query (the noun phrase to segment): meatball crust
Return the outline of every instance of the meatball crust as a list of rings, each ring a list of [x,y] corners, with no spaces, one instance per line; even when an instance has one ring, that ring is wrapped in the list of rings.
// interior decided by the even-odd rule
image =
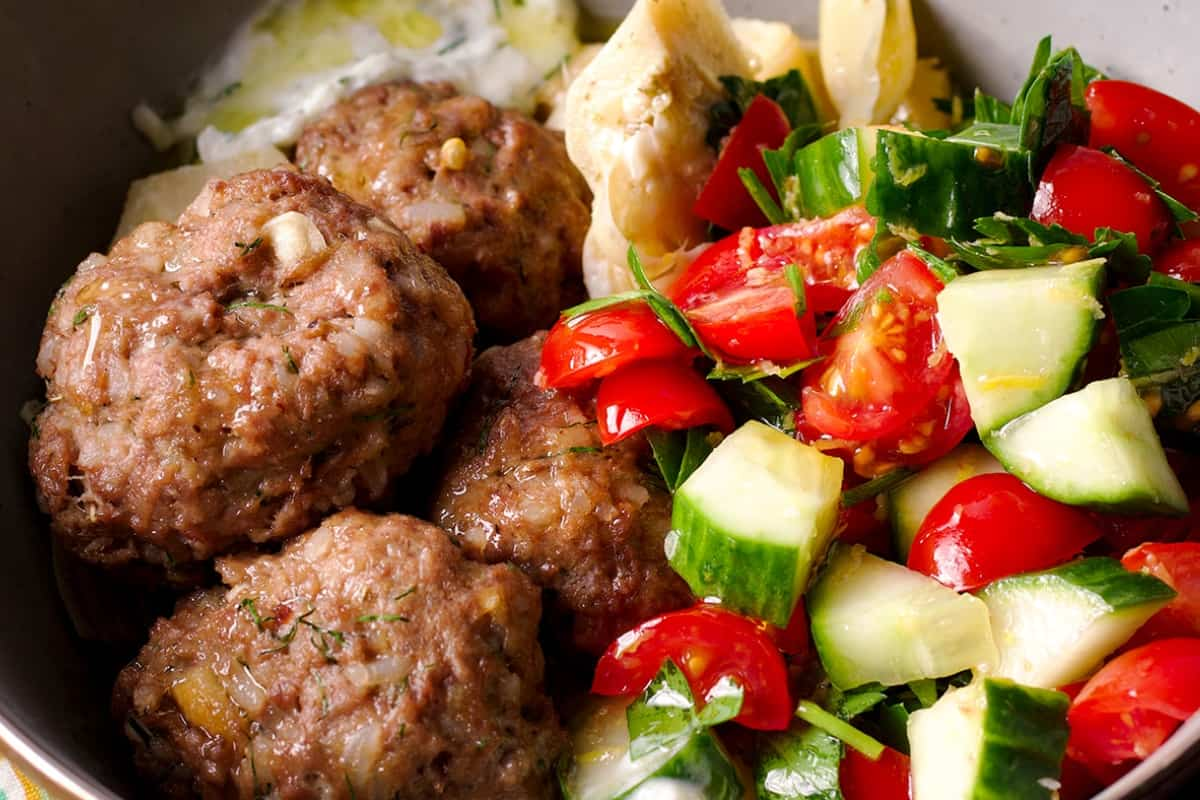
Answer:
[[[47,384],[48,405],[37,420],[29,458],[41,503],[66,547],[91,562],[114,566],[144,561],[163,566],[176,577],[217,553],[301,533],[333,509],[378,500],[418,455],[430,450],[469,368],[474,328],[467,300],[441,267],[419,252],[393,226],[316,177],[278,170],[248,173],[226,181],[212,181],[175,224],[147,223],[116,244],[108,256],[90,256],[60,292],[47,321],[36,366]]]
[[[479,97],[458,95],[450,83],[394,83],[366,87],[335,107],[306,129],[297,143],[296,162],[303,169],[329,178],[337,188],[382,212],[410,236],[417,246],[444,266],[468,296],[483,334],[496,341],[511,342],[553,323],[560,309],[584,298],[581,270],[582,247],[590,219],[590,193],[586,183],[568,158],[562,137],[518,112],[498,109]]]
[[[692,598],[685,583],[668,567],[663,543],[670,526],[671,504],[669,493],[648,469],[648,445],[641,435],[601,448],[593,411],[565,393],[539,389],[534,382],[544,335],[539,334],[511,346],[489,349],[478,359],[463,410],[455,422],[456,438],[448,446],[448,464],[438,489],[431,518],[457,537],[467,555],[490,562],[510,561],[521,567],[536,583],[553,591],[556,609],[572,616],[574,645],[596,653],[620,633],[645,618],[683,606]]]
[[[350,509],[331,517],[318,528],[287,543],[279,555],[237,555],[216,562],[226,586],[197,592],[179,603],[174,616],[158,621],[140,655],[118,675],[112,707],[134,746],[138,771],[162,793],[175,798],[475,798],[550,797],[553,765],[565,741],[552,706],[542,691],[543,659],[536,637],[541,608],[539,592],[522,573],[505,565],[488,566],[467,560],[439,528],[402,515],[378,516]]]

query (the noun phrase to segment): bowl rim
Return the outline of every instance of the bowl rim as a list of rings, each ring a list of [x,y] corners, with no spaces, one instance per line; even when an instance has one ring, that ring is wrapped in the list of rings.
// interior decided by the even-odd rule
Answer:
[[[32,737],[18,727],[13,720],[0,711],[0,755],[6,756],[15,767],[49,793],[53,800],[121,800],[117,795],[90,775],[80,771],[57,754],[43,748],[34,742]]]

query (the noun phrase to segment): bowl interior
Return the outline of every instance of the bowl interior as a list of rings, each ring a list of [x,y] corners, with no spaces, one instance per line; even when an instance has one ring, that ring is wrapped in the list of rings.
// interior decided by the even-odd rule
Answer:
[[[14,3],[0,12],[0,73],[8,77],[10,99],[0,140],[0,162],[10,190],[0,197],[0,225],[10,254],[4,275],[9,299],[0,320],[0,353],[12,371],[0,390],[0,505],[6,518],[5,555],[0,566],[0,672],[0,740],[69,796],[107,798],[136,796],[123,739],[109,718],[107,700],[115,665],[127,654],[83,643],[75,635],[56,591],[46,524],[37,509],[25,465],[27,430],[17,411],[42,391],[32,366],[45,314],[56,289],[90,250],[104,250],[114,228],[128,180],[154,170],[156,158],[129,126],[129,110],[141,99],[169,104],[251,7],[243,0],[213,0],[200,4],[113,0],[104,4]],[[1200,7],[1177,0],[1133,4],[1108,0],[1087,4],[1059,4],[1036,0],[1009,0],[1002,4],[953,0],[915,1],[923,50],[946,57],[966,86],[979,81],[992,92],[1010,96],[1022,80],[1036,39],[1046,32],[1080,47],[1086,57],[1113,75],[1146,81],[1195,104],[1200,101],[1200,85],[1188,79],[1200,72],[1200,53],[1182,33],[1200,27]],[[1172,757],[1195,762],[1200,733],[1198,718],[1161,753],[1103,796],[1108,800],[1163,792],[1180,773],[1161,769]],[[815,31],[817,0],[730,0],[732,13],[788,20],[810,35]],[[600,17],[618,17],[630,4],[621,0],[590,0],[583,4]]]

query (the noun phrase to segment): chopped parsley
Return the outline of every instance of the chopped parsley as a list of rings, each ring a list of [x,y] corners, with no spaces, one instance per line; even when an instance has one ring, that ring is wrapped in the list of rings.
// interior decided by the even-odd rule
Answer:
[[[245,300],[231,303],[225,307],[230,311],[244,308],[251,309],[268,310],[286,314],[290,316],[293,314],[286,306],[256,301]]]
[[[89,306],[85,306],[77,311],[72,320],[73,327],[78,327],[88,320],[92,312],[92,308]]]
[[[299,368],[287,345],[283,345],[282,349],[287,365],[288,371],[294,374],[299,374]]]
[[[260,236],[247,243],[235,241],[234,246],[241,250],[241,257],[245,257],[249,255],[259,248],[263,242],[263,238]]]

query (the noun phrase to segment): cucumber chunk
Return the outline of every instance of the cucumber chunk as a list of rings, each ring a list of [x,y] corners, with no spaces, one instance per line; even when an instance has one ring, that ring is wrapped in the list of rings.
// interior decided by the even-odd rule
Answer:
[[[688,790],[707,800],[741,800],[743,788],[736,768],[713,733],[705,728],[681,740],[671,748],[655,750],[635,760],[630,757],[626,709],[633,698],[607,698],[597,701],[587,710],[572,735],[572,756],[560,763],[559,776],[565,800],[615,800],[619,798],[660,796],[653,789],[669,786],[682,797],[689,797]]]
[[[1129,379],[1115,378],[1092,383],[1014,420],[984,439],[984,443],[1008,470],[1044,496],[1066,503],[1122,512],[1187,513],[1188,500],[1168,462],[1149,413]]]
[[[989,585],[978,596],[987,604],[999,659],[991,674],[1031,686],[1051,688],[1079,681],[1091,674],[1104,658],[1128,640],[1139,627],[1176,595],[1167,584],[1150,575],[1126,571],[1116,560],[1108,558],[1087,558],[1049,570],[1004,578]]]
[[[931,707],[911,714],[908,729],[911,751],[912,800],[1048,800],[1056,794],[1068,732],[1066,714],[1070,699],[1061,692],[1022,686],[1011,681],[987,678],[957,689],[951,689]]]
[[[938,319],[948,348],[958,361],[972,417],[982,437],[1010,421],[1063,395],[1077,378],[1095,338],[1103,313],[1100,298],[1104,283],[1105,265],[1103,258],[1066,265],[977,272],[952,281],[938,296]]]
[[[876,153],[873,165],[874,181],[867,196],[867,211],[890,226],[929,235],[969,240],[975,238],[974,221],[1001,211],[1018,217],[1026,213],[1032,198],[1032,188],[1029,178],[1029,152],[1019,147],[1019,131],[1015,126],[979,123],[953,137],[938,139],[908,132],[884,129],[878,131]]]
[[[795,156],[795,173],[798,214],[802,218],[828,217],[851,205],[861,202],[873,180],[871,163],[874,156],[876,139],[872,130],[860,128],[848,128],[828,135],[800,149]]]
[[[889,687],[926,678],[945,677],[965,670],[995,665],[996,657],[986,605],[971,595],[962,595],[924,575],[867,553],[863,547],[836,546],[807,599],[812,634],[821,662],[834,686],[845,691],[874,681]]]
[[[981,445],[965,443],[889,492],[887,502],[895,549],[901,564],[906,562],[915,536],[929,511],[954,485],[980,474],[1004,472],[1003,466]]]
[[[833,537],[837,518],[843,463],[759,422],[750,422],[722,441],[678,490],[673,501],[672,526],[666,545],[669,561],[698,597],[718,597],[724,605],[784,628],[797,601],[809,582],[813,569]]]

